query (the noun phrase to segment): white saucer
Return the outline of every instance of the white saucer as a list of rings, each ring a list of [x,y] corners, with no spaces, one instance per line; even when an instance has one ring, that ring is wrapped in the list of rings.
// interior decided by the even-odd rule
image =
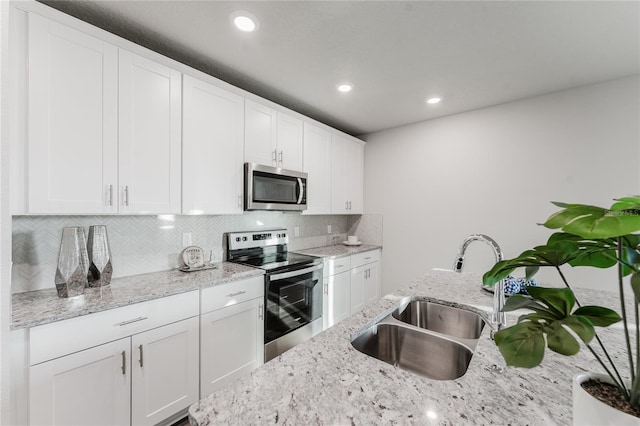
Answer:
[[[359,241],[355,243],[351,243],[347,241],[343,241],[343,244],[349,246],[358,246],[362,244],[362,241]]]

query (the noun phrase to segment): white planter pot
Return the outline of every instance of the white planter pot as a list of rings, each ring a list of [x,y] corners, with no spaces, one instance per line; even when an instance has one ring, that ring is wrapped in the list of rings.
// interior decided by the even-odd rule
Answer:
[[[602,402],[585,391],[581,386],[582,383],[591,379],[595,379],[607,383],[613,383],[607,375],[596,373],[587,373],[574,376],[573,383],[573,426],[602,426],[606,425],[625,426],[629,425],[640,426],[640,418],[628,414],[618,410]]]

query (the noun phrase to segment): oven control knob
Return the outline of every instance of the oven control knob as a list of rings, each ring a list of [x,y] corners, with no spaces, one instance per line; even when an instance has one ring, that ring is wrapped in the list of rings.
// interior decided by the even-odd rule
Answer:
[[[242,241],[247,241],[247,237],[245,236],[246,237],[242,237]]]
[[[240,237],[236,237],[235,241],[236,239],[236,242],[239,242],[241,240]]]
[[[283,233],[281,235],[282,238],[286,237],[286,235],[287,234]]]

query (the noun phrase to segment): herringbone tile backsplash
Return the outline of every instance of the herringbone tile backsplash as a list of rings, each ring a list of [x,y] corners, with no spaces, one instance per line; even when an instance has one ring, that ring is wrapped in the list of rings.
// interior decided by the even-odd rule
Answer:
[[[357,234],[359,227],[363,229],[361,239],[367,243],[381,244],[382,232],[382,219],[380,215],[346,216],[333,215],[319,216],[307,216],[297,213],[275,212],[246,212],[242,215],[224,216],[192,216],[170,215],[148,216],[14,216],[12,223],[12,292],[16,293],[53,287],[62,229],[67,226],[83,226],[87,235],[89,225],[106,225],[113,259],[114,277],[118,277],[171,269],[178,267],[178,256],[183,247],[182,242],[183,233],[192,233],[192,244],[203,248],[206,254],[213,252],[214,261],[224,260],[223,234],[227,232],[266,229],[281,227],[287,229],[290,237],[289,249],[294,250],[327,245],[345,240],[347,234]],[[294,227],[299,227],[300,237],[294,237]],[[332,235],[327,235],[327,225],[332,225]]]

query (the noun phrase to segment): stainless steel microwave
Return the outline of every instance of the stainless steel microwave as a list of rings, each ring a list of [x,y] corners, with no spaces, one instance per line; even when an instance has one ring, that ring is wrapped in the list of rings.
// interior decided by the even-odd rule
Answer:
[[[245,210],[278,210],[301,211],[307,209],[307,173],[251,163],[245,163]]]

